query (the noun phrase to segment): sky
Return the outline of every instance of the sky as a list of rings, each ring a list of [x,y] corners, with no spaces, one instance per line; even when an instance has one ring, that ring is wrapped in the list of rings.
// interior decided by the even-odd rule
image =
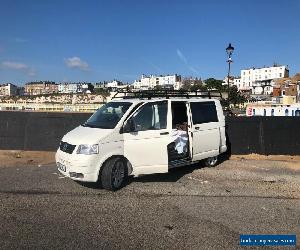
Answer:
[[[143,74],[163,75],[176,73],[186,77],[191,76],[205,79],[211,77],[223,79],[227,72],[227,55],[225,50],[230,42],[235,49],[232,56],[232,75],[238,76],[242,68],[270,66],[276,63],[289,66],[291,76],[300,70],[300,0],[200,0],[94,0],[42,0],[0,0],[0,83],[10,82],[20,86],[30,81],[49,80],[58,82],[65,81],[81,81],[96,82],[116,79],[126,82],[132,82]]]

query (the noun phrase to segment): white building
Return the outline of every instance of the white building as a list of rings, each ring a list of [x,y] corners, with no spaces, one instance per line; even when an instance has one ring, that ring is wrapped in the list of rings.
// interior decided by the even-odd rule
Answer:
[[[141,80],[135,80],[132,85],[133,85],[133,88],[136,89],[141,89]]]
[[[58,92],[61,93],[77,93],[78,88],[78,84],[76,83],[60,83],[58,86]]]
[[[18,87],[16,85],[9,83],[5,83],[7,84],[0,84],[0,96],[12,96],[17,95],[17,91]]]
[[[104,85],[105,87],[110,89],[113,90],[122,89],[128,87],[128,85],[127,84],[123,84],[122,82],[117,80],[113,80],[113,81],[105,83]]]
[[[239,77],[229,77],[229,85],[232,86],[234,85],[238,87],[236,88],[240,88],[237,86],[239,86],[241,82],[241,78]],[[228,77],[225,77],[222,83],[222,85],[223,85],[227,86],[228,84]]]
[[[110,88],[117,88],[119,84],[119,81],[115,80],[108,82],[105,84],[105,87]]]
[[[82,93],[91,93],[91,88],[92,84],[91,83],[81,82],[77,83],[60,83],[58,86],[58,92],[61,93],[69,94]]]
[[[281,66],[275,65],[271,67],[256,68],[252,68],[243,70],[241,70],[241,81],[236,83],[239,90],[251,90],[253,94],[271,94],[273,91],[273,87],[275,83],[274,80],[275,79],[287,77],[289,76],[289,71],[287,67],[288,66]]]
[[[103,89],[105,87],[105,83],[103,82],[98,82],[100,83],[95,83],[94,86],[95,89]]]
[[[234,78],[234,82],[233,82],[233,85],[237,86],[237,88],[239,88],[241,84],[241,78],[240,77]],[[239,87],[238,86],[239,86]]]
[[[252,104],[247,106],[246,111],[246,115],[249,116],[300,116],[300,108],[299,104],[285,105],[262,105]]]
[[[90,87],[91,83],[82,83],[80,87],[81,88],[77,90],[77,92],[82,93],[86,93],[90,94],[91,92]]]
[[[136,89],[143,90],[154,89],[154,88],[159,86],[163,88],[169,88],[178,89],[180,88],[182,84],[180,75],[174,74],[175,75],[158,76],[152,75],[148,76],[142,75],[141,79],[139,80],[135,80],[133,84],[135,90]]]

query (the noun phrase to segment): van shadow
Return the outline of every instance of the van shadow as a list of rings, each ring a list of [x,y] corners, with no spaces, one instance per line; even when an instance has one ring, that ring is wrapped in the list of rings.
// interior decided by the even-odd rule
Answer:
[[[75,179],[75,182],[79,185],[83,187],[94,189],[102,189],[101,183],[97,182],[84,182],[76,181]]]
[[[203,167],[205,166],[200,163],[196,163],[194,164],[180,167],[171,169],[167,173],[155,174],[146,175],[142,175],[138,177],[133,177],[131,176],[128,181],[128,185],[129,184],[133,182],[140,182],[144,183],[151,182],[176,182],[186,175],[191,173],[195,170]]]
[[[140,183],[163,182],[176,182],[185,176],[191,173],[195,170],[199,169],[206,168],[203,162],[202,161],[193,164],[180,167],[171,169],[166,173],[157,174],[143,175],[142,175],[138,177],[129,176],[127,183],[128,184],[130,184],[136,182]],[[76,181],[76,183],[84,187],[85,187],[93,189],[101,189],[101,183],[97,182],[96,183],[82,182]],[[230,155],[227,152],[222,154],[219,157],[219,162],[217,166],[216,167],[220,164],[229,159]]]
[[[192,173],[194,170],[199,169],[205,167],[201,162],[194,164],[180,167],[171,169],[166,173],[156,174],[142,175],[138,177],[129,176],[127,181],[127,185],[131,184],[132,183],[141,183],[162,182],[176,182],[186,175]],[[77,184],[83,187],[94,189],[102,189],[101,184],[102,183],[96,182],[97,183],[87,182],[83,182],[75,181]]]
[[[202,161],[193,164],[180,167],[176,168],[170,169],[168,173],[146,175],[144,175],[137,177],[129,177],[128,184],[132,183],[133,182],[140,182],[144,183],[151,182],[176,182],[186,175],[187,175],[198,169],[207,168]],[[219,156],[218,164],[216,167],[220,164],[229,159],[230,155],[228,153],[224,153]]]

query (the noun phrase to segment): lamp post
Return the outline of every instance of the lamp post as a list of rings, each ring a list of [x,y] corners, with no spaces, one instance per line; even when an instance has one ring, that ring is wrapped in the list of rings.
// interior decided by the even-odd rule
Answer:
[[[233,62],[231,58],[231,56],[234,50],[234,47],[230,45],[232,44],[230,42],[228,46],[226,49],[226,51],[228,55],[228,61],[227,59],[228,65],[228,73],[227,77],[228,91],[228,99],[227,97],[228,103],[228,108],[230,104],[229,98],[230,88],[229,77],[230,79],[230,67],[232,62]]]

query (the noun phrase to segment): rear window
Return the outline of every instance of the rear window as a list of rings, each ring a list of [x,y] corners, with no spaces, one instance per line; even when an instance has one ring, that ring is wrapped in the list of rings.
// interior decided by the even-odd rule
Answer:
[[[191,108],[193,124],[198,124],[214,122],[218,122],[218,118],[216,110],[216,107],[214,102],[191,102],[190,104]]]

